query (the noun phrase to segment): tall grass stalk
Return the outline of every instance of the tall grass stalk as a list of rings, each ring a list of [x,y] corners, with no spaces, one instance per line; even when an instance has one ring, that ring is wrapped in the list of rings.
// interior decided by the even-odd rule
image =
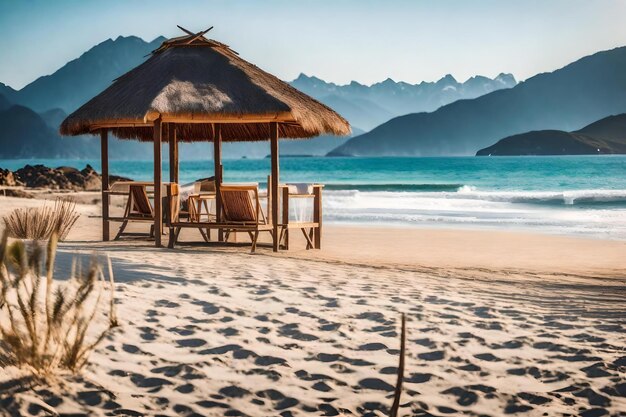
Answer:
[[[68,280],[62,283],[54,280],[54,265],[57,246],[57,236],[53,233],[46,247],[44,261],[44,249],[37,243],[25,244],[21,240],[8,245],[8,234],[5,230],[0,243],[0,365],[15,365],[29,368],[36,377],[49,377],[55,370],[61,368],[76,372],[86,364],[89,354],[118,322],[115,311],[114,280],[109,259],[108,280],[101,265],[93,258],[85,272],[73,262],[72,273]],[[98,324],[97,316],[104,309],[101,300],[108,294],[110,301],[104,308],[107,318],[107,325]]]

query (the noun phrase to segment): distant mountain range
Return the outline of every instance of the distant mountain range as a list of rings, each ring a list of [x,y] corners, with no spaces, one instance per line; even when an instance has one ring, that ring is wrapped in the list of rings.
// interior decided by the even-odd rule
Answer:
[[[512,136],[502,139],[492,146],[479,150],[476,155],[481,156],[541,155],[582,155],[605,154],[626,154],[626,113],[602,119],[574,132],[567,132],[559,130],[548,130],[534,131]]]
[[[22,116],[13,121],[11,132],[0,130],[0,144],[14,144],[9,148],[3,147],[0,151],[0,158],[11,158],[28,156],[55,157],[96,157],[100,154],[97,141],[90,137],[60,139],[56,132],[61,121],[71,112],[109,86],[113,80],[141,63],[151,51],[157,48],[165,38],[160,36],[149,43],[135,36],[111,38],[95,46],[50,75],[43,76],[18,91],[0,82],[0,113],[15,105],[22,106],[6,114],[0,114],[4,118],[10,118],[19,112]],[[334,108],[351,122],[355,136],[364,132],[361,127],[369,129],[400,114],[416,111],[434,110],[440,105],[462,98],[472,97],[501,88],[515,86],[515,79],[510,75],[502,74],[493,80],[483,77],[474,77],[464,83],[459,83],[450,75],[434,83],[411,84],[389,80],[375,84],[370,87],[354,82],[344,86],[328,83],[315,77],[300,76],[291,84]],[[323,155],[345,142],[350,138],[322,137],[306,141],[285,141],[281,143],[281,152],[285,154],[300,154]],[[224,145],[225,157],[264,157],[268,152],[268,145],[264,143],[236,143]],[[144,155],[149,151],[149,145],[128,141],[111,141],[111,157],[121,156]],[[181,145],[181,158],[211,158],[211,147],[201,143]],[[33,144],[40,142],[42,146],[33,148]],[[24,108],[32,110],[27,117]]]
[[[143,62],[148,54],[159,46],[166,38],[159,37],[150,42],[146,42],[140,38],[133,36],[125,37],[121,36],[114,40],[109,39],[93,47],[79,57],[69,62],[51,75],[42,76],[18,91],[4,85],[0,85],[0,94],[5,96],[11,102],[25,106],[39,112],[57,108],[62,110],[67,114],[71,113],[87,101],[110,85],[113,80]]]
[[[353,81],[345,86],[326,82],[316,77],[311,77],[301,74],[290,84],[298,89],[315,98],[337,111],[350,121],[352,125],[367,131],[384,122],[394,117],[410,113],[421,112],[431,112],[442,106],[460,99],[469,99],[478,97],[497,90],[514,87],[517,83],[512,74],[501,74],[493,79],[482,76],[475,76],[462,83],[458,82],[452,75],[448,75],[435,82],[422,82],[418,84],[411,84],[404,82],[396,82],[390,79],[368,86]]]
[[[626,46],[585,57],[554,72],[537,75],[509,89],[499,90],[471,100],[460,100],[442,107],[431,113],[410,114],[392,119],[369,132],[354,138],[332,151],[330,155],[377,156],[382,155],[422,156],[447,155],[473,155],[480,149],[490,145],[504,137],[534,130],[556,129],[566,131],[573,131],[603,117],[626,112]]]
[[[355,82],[345,85],[339,85],[302,74],[291,84],[334,108],[350,120],[356,137],[350,138],[322,137],[307,141],[281,141],[282,154],[344,155],[470,155],[504,137],[534,130],[562,130],[567,133],[608,115],[626,112],[626,48],[618,48],[586,57],[552,73],[540,74],[518,85],[512,75],[502,74],[493,79],[477,76],[461,84],[449,75],[436,82],[413,84],[388,80],[368,86]],[[99,156],[98,141],[91,137],[61,138],[57,133],[59,123],[72,111],[108,86],[113,80],[142,62],[165,38],[160,37],[150,42],[130,36],[102,42],[50,75],[41,77],[19,91],[0,83],[0,117],[11,129],[0,129],[0,158],[33,157],[75,157],[94,158]],[[110,157],[131,158],[151,154],[150,145],[133,141],[111,141]],[[266,143],[233,143],[224,146],[225,157],[264,157],[270,148]],[[202,159],[211,158],[211,145],[204,143],[181,145],[181,158]],[[379,122],[383,124],[366,133],[360,128],[369,129]]]

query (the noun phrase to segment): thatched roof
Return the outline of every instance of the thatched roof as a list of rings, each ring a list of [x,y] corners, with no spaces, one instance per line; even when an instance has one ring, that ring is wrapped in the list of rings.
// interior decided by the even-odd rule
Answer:
[[[163,123],[175,123],[181,141],[205,141],[214,139],[212,123],[221,123],[222,141],[246,141],[269,140],[269,122],[279,122],[279,136],[287,138],[306,138],[323,134],[346,135],[350,133],[349,123],[333,110],[277,78],[244,60],[226,45],[203,37],[206,31],[195,34],[187,31],[188,35],[165,41],[145,62],[114,81],[112,85],[67,117],[60,126],[60,133],[64,135],[77,135],[96,132],[102,128],[108,128],[118,138],[152,141],[154,121],[160,117]]]

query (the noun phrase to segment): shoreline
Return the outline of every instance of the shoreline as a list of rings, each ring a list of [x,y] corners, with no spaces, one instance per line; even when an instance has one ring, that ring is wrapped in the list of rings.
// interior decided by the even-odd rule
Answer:
[[[523,234],[547,236],[606,241],[626,242],[626,237],[604,236],[597,234],[590,233],[586,234],[580,233],[574,233],[565,231],[561,232],[547,229],[534,228],[529,226],[513,226],[501,227],[493,225],[480,225],[473,223],[448,223],[444,222],[438,223],[425,223],[409,222],[403,223],[399,222],[372,222],[326,221],[325,226],[340,228],[353,228],[390,229],[435,231],[442,230],[453,230],[461,232],[499,232],[517,234]]]
[[[291,233],[290,250],[274,254],[265,247],[260,247],[260,253],[271,256],[418,271],[434,270],[467,274],[497,274],[502,273],[540,275],[564,275],[596,278],[626,278],[626,241],[586,236],[558,235],[536,231],[504,230],[422,226],[406,227],[399,225],[388,226],[381,224],[355,225],[324,223],[322,250],[305,250],[305,240],[299,233]],[[77,199],[77,210],[82,214],[77,224],[68,237],[68,243],[71,247],[73,241],[96,247],[100,250],[127,245],[142,246],[147,250],[154,249],[150,242],[129,240],[100,242],[101,231],[99,193],[87,192],[71,193]],[[247,237],[240,237],[236,246],[208,246],[200,244],[200,236],[195,229],[185,229],[181,235],[181,243],[176,250],[184,252],[188,246],[194,251],[210,252],[248,252]],[[17,207],[39,207],[43,200],[69,193],[43,192],[44,198],[27,199],[0,196],[0,217]],[[130,224],[128,230],[140,231],[146,229],[145,225]],[[267,237],[261,235],[259,243],[268,243]],[[113,237],[118,223],[112,223],[111,228]],[[113,204],[112,209],[121,210],[123,206]]]

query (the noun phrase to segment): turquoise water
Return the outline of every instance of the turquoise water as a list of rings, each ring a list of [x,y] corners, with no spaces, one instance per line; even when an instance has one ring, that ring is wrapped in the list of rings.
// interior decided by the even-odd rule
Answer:
[[[281,182],[320,182],[326,184],[324,196],[325,219],[332,222],[385,223],[437,226],[537,229],[551,233],[581,234],[621,239],[626,238],[626,156],[568,156],[564,157],[496,157],[384,158],[281,158]],[[224,181],[229,182],[258,182],[264,184],[270,169],[270,159],[224,160]],[[127,176],[139,180],[152,179],[152,163],[144,161],[110,161],[111,174]],[[184,184],[213,174],[213,162],[207,161],[180,161],[180,180]],[[82,168],[87,162],[100,171],[99,161],[53,160],[0,160],[1,168],[17,169],[26,164],[42,163],[49,166],[69,165]],[[168,178],[167,161],[163,164],[164,178]]]
[[[352,183],[356,189],[384,191],[446,191],[455,190],[462,186],[473,186],[485,191],[511,190],[516,191],[613,189],[626,189],[626,156],[571,156],[565,157],[501,157],[495,158],[459,157],[407,158],[294,158],[283,157],[280,162],[281,178],[286,181],[301,182],[321,182],[340,189]],[[269,159],[224,160],[225,181],[264,181],[270,170]],[[152,163],[147,161],[110,161],[110,170],[112,174],[127,176],[139,180],[152,179]],[[213,174],[213,161],[204,161],[182,161],[180,165],[180,182],[190,182]],[[63,165],[81,167],[88,163],[100,171],[100,161],[70,160],[0,160],[0,167],[16,169],[28,164],[43,164],[54,167]],[[166,160],[163,164],[164,177],[167,177],[168,165]]]

